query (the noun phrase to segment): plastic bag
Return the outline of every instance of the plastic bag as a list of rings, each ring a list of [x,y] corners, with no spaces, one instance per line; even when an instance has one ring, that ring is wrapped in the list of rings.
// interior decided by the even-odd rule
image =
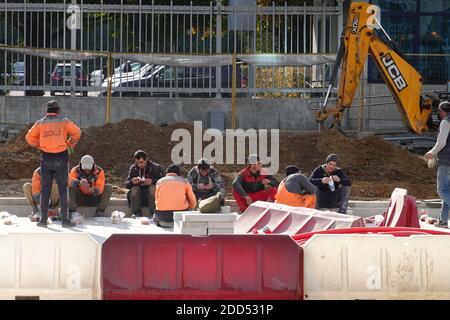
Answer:
[[[381,215],[376,215],[374,218],[374,223],[378,226],[384,221],[384,217]]]
[[[83,220],[83,216],[79,213],[77,212],[73,212],[75,213],[72,213],[71,223],[76,225],[81,224],[83,224],[84,218]]]
[[[427,161],[428,168],[430,168],[430,169],[435,167],[436,165],[436,159],[437,158],[433,157]]]
[[[13,225],[17,224],[18,217],[16,215],[12,215],[8,213],[7,217],[4,213],[2,216],[2,220],[4,225]]]
[[[111,213],[111,222],[114,224],[119,224],[121,223],[123,218],[125,217],[125,213],[117,210],[116,210]]]
[[[4,219],[9,217],[10,215],[11,217],[11,214],[5,211],[1,211],[0,214],[0,219]]]

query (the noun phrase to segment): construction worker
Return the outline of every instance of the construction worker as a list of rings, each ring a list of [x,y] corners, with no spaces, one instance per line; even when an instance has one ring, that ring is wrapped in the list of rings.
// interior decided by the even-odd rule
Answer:
[[[342,170],[338,167],[339,157],[335,154],[329,154],[326,158],[325,164],[323,164],[314,169],[309,179],[312,184],[318,187],[316,194],[317,198],[316,209],[331,209],[338,208],[338,213],[346,214],[347,212],[351,186],[351,181]]]
[[[264,201],[269,201],[273,202],[275,199],[275,195],[277,191],[277,182],[273,176],[264,174],[264,169],[261,164],[259,156],[254,154],[249,155],[246,168],[240,171],[238,175],[233,182],[233,195],[238,205],[241,212],[244,212],[251,203],[259,200]]]
[[[219,192],[225,197],[226,193],[224,186],[224,183],[220,174],[210,163],[208,159],[204,158],[201,158],[194,167],[190,170],[188,174],[187,179],[192,186],[195,195],[197,200],[205,199],[215,195]]]
[[[41,227],[47,227],[48,209],[52,183],[53,179],[57,181],[60,199],[62,220],[62,226],[65,227],[73,226],[68,211],[67,187],[68,183],[68,169],[69,155],[68,148],[73,148],[79,140],[81,135],[81,130],[71,120],[62,117],[60,107],[57,101],[53,100],[47,103],[47,108],[45,117],[37,121],[28,132],[26,136],[26,141],[32,146],[41,150],[42,154],[41,159],[41,182],[42,188],[40,200],[41,212],[41,218],[37,225]]]
[[[182,211],[196,208],[196,198],[191,185],[186,179],[180,176],[180,169],[177,165],[173,164],[166,169],[166,176],[159,180],[156,185],[155,197],[156,209],[154,217],[154,220],[157,225],[163,227],[173,227],[173,211]]]
[[[301,173],[299,168],[293,165],[291,165],[285,168],[286,178],[281,181],[276,195],[276,203],[279,203],[298,207],[315,208],[316,204],[316,187],[308,181],[308,178]]]
[[[104,216],[104,212],[109,203],[112,191],[112,186],[109,184],[105,184],[105,173],[102,168],[95,164],[93,156],[88,155],[84,155],[81,159],[79,164],[73,167],[70,172],[69,179],[69,213],[72,214],[77,211],[77,206],[96,206],[96,211],[95,216]]]
[[[135,163],[130,167],[128,176],[126,180],[126,188],[131,189],[126,196],[131,207],[133,216],[142,216],[142,207],[149,207],[150,215],[153,215],[155,208],[155,204],[154,195],[157,181],[163,176],[162,169],[160,165],[147,159],[147,154],[141,150],[135,152],[134,157]]]
[[[40,208],[41,184],[41,170],[39,166],[34,172],[32,178],[31,182],[24,183],[23,188],[24,194],[31,208],[31,215],[28,217],[35,222],[39,220],[41,215]],[[54,215],[57,208],[59,204],[59,197],[58,186],[55,180],[53,180],[51,191],[49,209],[49,216]]]
[[[442,203],[439,221],[434,224],[437,227],[444,228],[448,228],[448,220],[450,204],[450,145],[449,141],[450,133],[450,101],[445,101],[440,103],[438,109],[440,118],[442,119],[439,125],[439,131],[436,142],[433,148],[427,152],[424,156],[426,160],[435,162],[431,167],[437,163],[437,191],[442,201]]]

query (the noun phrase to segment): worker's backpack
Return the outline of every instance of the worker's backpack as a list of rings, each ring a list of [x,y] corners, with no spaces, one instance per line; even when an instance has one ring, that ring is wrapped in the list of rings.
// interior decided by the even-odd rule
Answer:
[[[208,198],[199,201],[198,204],[198,210],[202,213],[220,213],[221,211],[221,206],[224,202],[224,200],[223,196],[219,191],[217,194]]]

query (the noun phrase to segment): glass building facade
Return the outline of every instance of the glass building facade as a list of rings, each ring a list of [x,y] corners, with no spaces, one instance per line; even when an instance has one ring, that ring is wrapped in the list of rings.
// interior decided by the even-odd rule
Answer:
[[[424,84],[445,84],[450,78],[450,0],[372,0],[371,3],[378,5],[381,9],[381,24],[393,40],[402,53],[406,55],[407,60],[417,69],[424,79]],[[368,80],[372,83],[383,82],[383,81],[374,63],[370,59],[368,69]],[[382,36],[381,30],[379,30],[378,35]]]

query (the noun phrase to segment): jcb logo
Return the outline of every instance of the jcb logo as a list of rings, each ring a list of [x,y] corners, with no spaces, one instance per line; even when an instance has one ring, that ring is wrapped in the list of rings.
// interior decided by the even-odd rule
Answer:
[[[352,28],[351,32],[352,34],[356,34],[358,29],[359,21],[360,16],[359,13],[355,13],[352,23]]]
[[[396,87],[399,92],[406,88],[408,86],[406,82],[399,69],[392,58],[391,54],[387,54],[381,58],[381,60],[389,75],[393,81]]]
[[[47,130],[49,131],[44,131],[44,133],[43,137],[45,137],[60,136],[61,134],[61,130]]]

